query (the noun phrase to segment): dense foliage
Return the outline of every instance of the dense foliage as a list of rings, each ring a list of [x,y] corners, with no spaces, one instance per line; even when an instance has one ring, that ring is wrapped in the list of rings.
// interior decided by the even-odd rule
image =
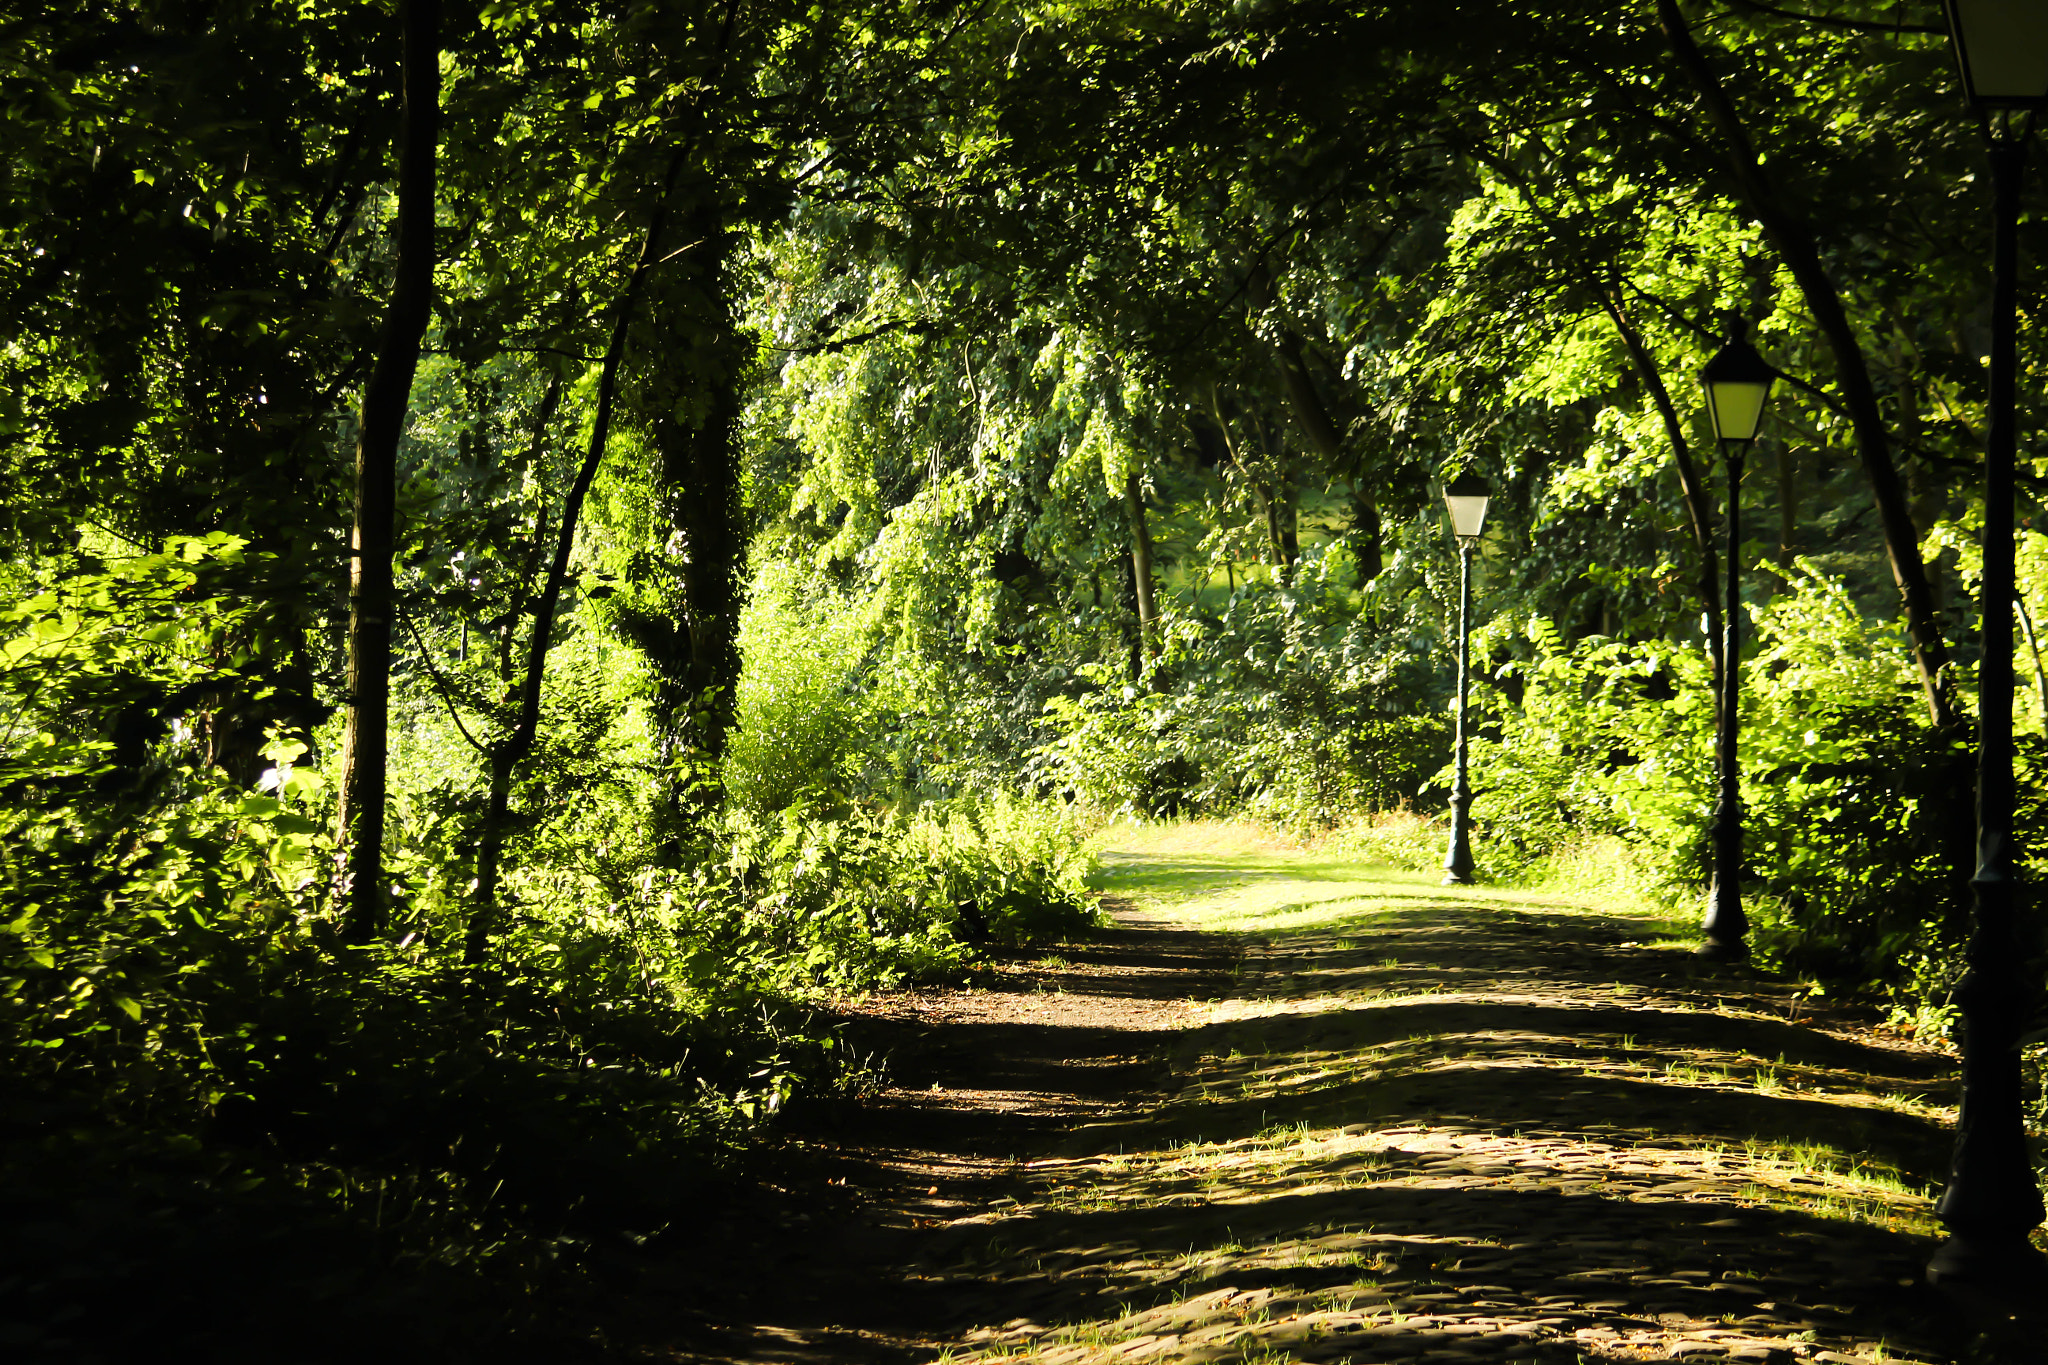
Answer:
[[[1723,487],[1691,374],[1736,316],[1787,377],[1745,487],[1743,715],[1750,899],[1767,961],[1893,996],[1901,1020],[1945,1030],[1964,923],[1979,448],[1985,418],[1982,151],[1954,93],[1936,9],[1849,2],[1822,18],[1736,0],[1531,6],[1298,0],[1000,6],[467,0],[17,4],[0,30],[0,538],[0,1051],[6,1216],[33,1230],[0,1264],[34,1350],[80,1351],[93,1295],[128,1293],[189,1254],[151,1210],[229,1207],[238,1228],[327,1218],[335,1246],[282,1278],[406,1272],[529,1284],[580,1238],[653,1235],[783,1112],[866,1082],[804,1018],[819,996],[958,972],[983,945],[1086,931],[1086,829],[1099,818],[1232,812],[1375,843],[1375,817],[1441,808],[1458,572],[1436,491],[1465,470],[1495,489],[1477,577],[1475,786],[1484,873],[1591,877],[1690,907],[1706,876]],[[2048,534],[2022,533],[2027,820],[2038,831],[2048,692],[2031,625],[2048,607]],[[61,1230],[108,1187],[140,1192],[111,1214],[143,1250],[114,1266]],[[2038,298],[2025,295],[2023,405],[2038,407]],[[2048,468],[2023,431],[2025,517]]]

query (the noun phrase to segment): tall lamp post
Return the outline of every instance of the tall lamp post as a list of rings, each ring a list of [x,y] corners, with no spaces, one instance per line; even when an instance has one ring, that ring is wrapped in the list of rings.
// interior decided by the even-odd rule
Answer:
[[[1951,33],[1969,103],[1984,117],[1990,152],[1994,206],[1992,332],[1984,486],[1977,787],[1977,866],[1972,881],[1975,925],[1967,950],[1967,974],[1956,995],[1963,1019],[1962,1097],[1950,1178],[1936,1211],[1951,1235],[1928,1264],[1930,1280],[1994,1285],[2041,1277],[2044,1263],[2027,1238],[2045,1214],[2026,1145],[2019,1049],[2026,998],[2017,933],[2017,884],[2013,851],[2012,636],[2017,280],[2019,198],[2033,111],[2048,105],[2048,9],[2027,0],[1945,0]]]
[[[1482,532],[1490,494],[1487,483],[1468,471],[1444,487],[1444,499],[1460,551],[1460,604],[1453,786],[1451,793],[1451,825],[1449,846],[1445,861],[1445,886],[1472,882],[1474,867],[1470,849],[1469,818],[1471,791],[1468,776],[1467,708],[1469,687],[1469,645],[1472,592],[1472,556]]]
[[[1740,487],[1746,453],[1756,439],[1776,373],[1740,335],[1739,324],[1731,320],[1729,340],[1700,370],[1709,416],[1725,458],[1728,486],[1726,521],[1726,573],[1721,676],[1716,739],[1718,786],[1712,827],[1713,873],[1702,929],[1703,939],[1696,952],[1713,960],[1738,961],[1748,957],[1747,924],[1740,897],[1743,825],[1739,791],[1738,728],[1740,665]]]

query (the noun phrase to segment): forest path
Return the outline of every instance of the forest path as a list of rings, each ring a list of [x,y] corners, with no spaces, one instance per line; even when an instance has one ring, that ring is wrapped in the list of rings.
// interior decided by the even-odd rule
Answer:
[[[888,1056],[892,1086],[836,1129],[800,1143],[785,1203],[710,1233],[704,1254],[671,1265],[672,1293],[635,1296],[668,1329],[626,1332],[637,1358],[685,1361],[1396,1362],[1946,1362],[1956,1357],[1948,1313],[1919,1275],[1936,1233],[1927,1196],[1945,1171],[1953,1064],[1939,1054],[1867,1032],[1759,973],[1699,963],[1655,921],[1557,896],[1465,887],[1215,834],[1137,834],[1104,856],[1119,928],[1097,941],[1000,960],[973,988],[911,992],[862,1002],[852,1034]],[[678,1312],[702,1325],[677,1335]]]

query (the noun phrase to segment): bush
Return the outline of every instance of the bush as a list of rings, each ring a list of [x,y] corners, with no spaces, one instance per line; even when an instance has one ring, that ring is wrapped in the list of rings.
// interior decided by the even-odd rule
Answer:
[[[948,976],[966,964],[977,941],[1027,942],[1074,937],[1101,922],[1084,880],[1092,863],[1076,813],[1009,797],[983,804],[960,800],[904,813],[858,807],[799,807],[765,816],[731,811],[695,865],[686,872],[645,874],[637,916],[667,948],[661,968],[690,991],[722,995],[868,989]]]
[[[742,615],[739,641],[744,667],[736,698],[736,724],[728,739],[721,774],[726,793],[742,809],[756,816],[789,808],[819,792],[847,791],[863,762],[864,736],[870,732],[869,716],[858,689],[865,639],[853,609],[800,581],[791,565],[776,560],[762,567]]]
[[[1324,847],[1379,864],[1411,871],[1441,871],[1446,856],[1448,831],[1445,822],[1412,811],[1398,810],[1359,814],[1339,824],[1323,841]]]
[[[1935,732],[1924,720],[1897,625],[1864,619],[1840,584],[1803,560],[1776,596],[1754,609],[1753,647],[1742,673],[1740,772],[1747,872],[1743,889],[1760,960],[1913,997],[1947,976],[1964,928],[1970,843],[1968,736]],[[1637,849],[1653,894],[1671,905],[1696,906],[1706,883],[1714,790],[1713,719],[1706,661],[1698,650],[1594,637],[1567,648],[1549,622],[1528,623],[1535,659],[1512,667],[1523,687],[1518,706],[1494,686],[1475,687],[1475,708],[1490,732],[1473,742],[1475,818],[1488,845],[1504,858],[1493,870],[1511,877],[1612,836]],[[2038,800],[2026,822],[2040,824]]]

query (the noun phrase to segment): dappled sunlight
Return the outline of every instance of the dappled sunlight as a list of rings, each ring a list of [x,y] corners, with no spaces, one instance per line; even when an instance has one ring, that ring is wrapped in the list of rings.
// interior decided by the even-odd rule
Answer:
[[[1788,983],[1708,969],[1655,943],[1672,927],[1620,907],[1492,888],[1440,888],[1368,867],[1267,850],[1227,858],[1199,849],[1104,859],[1106,884],[1184,922],[1241,935],[1235,989],[1169,1034],[1178,1089],[1166,1102],[1095,1117],[1026,1168],[1032,1194],[947,1229],[919,1266],[933,1284],[996,1289],[1024,1316],[970,1330],[953,1360],[1477,1360],[1564,1362],[1650,1360],[1937,1360],[1917,1268],[1935,1231],[1930,1196],[1947,1160],[1953,1079],[1947,1058],[1811,1019],[1811,1006]]]

